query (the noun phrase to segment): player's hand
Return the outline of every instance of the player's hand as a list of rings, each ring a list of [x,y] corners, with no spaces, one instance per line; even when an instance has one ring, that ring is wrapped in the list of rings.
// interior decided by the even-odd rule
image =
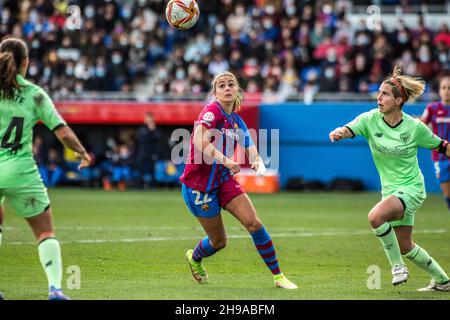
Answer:
[[[341,128],[336,128],[336,129],[332,131],[329,133],[329,137],[331,141],[332,142],[341,140],[344,134],[343,129]]]
[[[85,152],[81,154],[76,152],[75,154],[77,158],[81,160],[81,161],[78,167],[78,170],[80,170],[84,168],[89,167],[90,163],[91,163],[91,159],[88,153],[86,152]]]
[[[232,174],[236,174],[240,172],[240,168],[238,164],[232,160],[228,159],[227,159],[224,164],[226,168],[227,167],[230,170]]]
[[[264,176],[267,170],[264,163],[260,157],[258,160],[258,161],[252,164],[251,163],[251,168],[255,170],[258,177],[259,176]]]

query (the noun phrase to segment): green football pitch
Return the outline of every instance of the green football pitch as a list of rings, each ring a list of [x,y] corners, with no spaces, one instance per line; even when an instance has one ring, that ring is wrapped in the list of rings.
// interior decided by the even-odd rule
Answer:
[[[419,292],[415,289],[428,285],[430,278],[422,270],[406,261],[410,271],[409,282],[399,287],[391,287],[390,269],[380,244],[369,228],[366,215],[379,198],[378,193],[282,193],[270,195],[250,195],[260,217],[273,239],[282,271],[299,286],[299,290],[282,290],[274,287],[271,275],[260,258],[249,235],[238,222],[226,212],[222,212],[229,239],[226,249],[204,261],[209,274],[209,283],[201,286],[193,280],[185,258],[186,250],[193,247],[205,235],[196,220],[187,210],[182,200],[179,190],[165,191],[148,191],[108,192],[100,190],[57,189],[50,192],[57,236],[61,242],[64,267],[63,289],[73,299],[157,299],[161,300],[222,299],[248,299],[252,300],[281,299],[450,299],[450,293]],[[4,235],[0,253],[0,289],[7,299],[46,299],[46,280],[38,258],[36,243],[25,221],[14,215],[7,203]],[[415,241],[428,251],[450,273],[450,215],[440,194],[431,194],[416,217]]]

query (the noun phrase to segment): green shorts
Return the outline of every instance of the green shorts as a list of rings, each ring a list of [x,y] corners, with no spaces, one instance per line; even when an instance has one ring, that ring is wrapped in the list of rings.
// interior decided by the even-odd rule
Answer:
[[[0,205],[3,205],[5,197],[7,198],[17,215],[18,215],[24,218],[30,218],[44,212],[49,207],[50,203],[46,188],[40,179],[36,179],[28,185],[20,187],[0,189]]]
[[[382,193],[382,199],[384,199],[391,195],[393,195],[400,199],[404,203],[405,209],[403,219],[389,222],[392,227],[401,226],[414,226],[415,215],[416,213],[422,205],[427,196],[424,187],[402,186],[403,187],[398,187],[389,192]]]

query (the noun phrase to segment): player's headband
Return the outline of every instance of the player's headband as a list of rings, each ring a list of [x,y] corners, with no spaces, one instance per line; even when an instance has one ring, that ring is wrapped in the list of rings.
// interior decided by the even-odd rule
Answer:
[[[403,87],[395,78],[390,78],[388,81],[392,83],[399,91],[403,98],[405,102],[408,100],[408,96],[405,89]]]

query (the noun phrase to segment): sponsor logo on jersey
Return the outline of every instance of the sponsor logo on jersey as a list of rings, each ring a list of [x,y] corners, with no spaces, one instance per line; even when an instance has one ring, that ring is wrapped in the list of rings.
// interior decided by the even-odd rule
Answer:
[[[210,123],[210,122],[214,121],[215,117],[213,112],[207,112],[204,114],[202,119],[206,122]]]
[[[378,132],[373,135],[379,138],[380,138],[384,135],[382,133]]]

